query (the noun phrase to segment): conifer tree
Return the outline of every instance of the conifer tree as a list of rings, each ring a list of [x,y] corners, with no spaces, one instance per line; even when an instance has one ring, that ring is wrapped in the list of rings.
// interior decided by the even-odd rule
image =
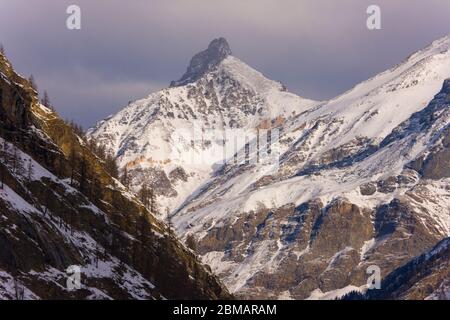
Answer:
[[[3,140],[5,141],[1,144],[0,145],[0,189],[3,189],[4,187],[4,181],[6,172],[5,172],[8,161],[8,153],[7,155],[8,149],[8,145],[6,142],[6,140]]]
[[[84,155],[83,155],[81,160],[80,167],[80,176],[79,185],[79,189],[83,194],[87,189],[87,161]]]
[[[173,230],[172,231],[173,227],[172,216],[171,216],[169,208],[166,207],[166,223],[168,228],[169,234],[172,234]]]
[[[74,182],[75,177],[76,161],[76,154],[74,149],[74,145],[73,144],[70,146],[69,161],[71,168],[71,178],[70,183],[72,187]]]
[[[150,204],[150,211],[155,214],[158,213],[158,210],[156,202],[156,195],[153,188],[149,190]]]
[[[18,277],[14,277],[14,282],[15,296],[16,300],[23,300],[24,298],[24,287],[21,283],[17,278]]]
[[[191,249],[191,250],[195,252],[197,249],[197,243],[195,237],[194,238],[193,234],[189,234],[186,239],[186,243],[187,247]]]
[[[106,156],[105,161],[105,168],[110,175],[114,178],[118,178],[119,172],[117,164],[115,157],[111,154],[108,153]]]
[[[28,162],[27,172],[27,176],[28,182],[31,182],[32,178],[33,170],[33,166],[32,161],[30,158]]]
[[[120,180],[123,185],[128,188],[129,186],[129,179],[128,170],[126,166],[125,167],[122,174],[120,178]]]
[[[12,171],[14,174],[18,174],[25,177],[24,170],[25,172],[18,148],[14,145],[13,148],[11,160],[12,166]]]
[[[28,80],[31,87],[33,89],[36,91],[38,91],[38,89],[33,75],[30,75],[29,79]]]
[[[150,203],[150,191],[146,183],[144,183],[141,188],[139,192],[139,197],[141,201],[144,205],[146,207],[148,207]]]
[[[0,190],[3,190],[4,188],[4,175],[5,175],[4,171],[3,164],[0,163]]]
[[[48,94],[46,90],[45,89],[43,96],[43,98],[41,100],[41,104],[48,108],[52,110],[54,110],[54,109],[52,105]]]

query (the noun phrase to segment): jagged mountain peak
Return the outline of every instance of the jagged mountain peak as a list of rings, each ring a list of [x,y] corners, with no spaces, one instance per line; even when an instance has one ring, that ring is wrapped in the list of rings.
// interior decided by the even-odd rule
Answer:
[[[216,66],[232,53],[229,45],[226,39],[222,37],[215,39],[209,44],[207,49],[198,53],[192,58],[185,74],[177,81],[172,81],[170,85],[172,87],[181,86],[195,81],[201,77],[204,74],[209,71]]]
[[[229,44],[225,38],[221,37],[218,38],[213,40],[210,43],[207,50],[217,50],[218,52],[222,52],[226,54],[227,55],[231,55],[232,53]]]

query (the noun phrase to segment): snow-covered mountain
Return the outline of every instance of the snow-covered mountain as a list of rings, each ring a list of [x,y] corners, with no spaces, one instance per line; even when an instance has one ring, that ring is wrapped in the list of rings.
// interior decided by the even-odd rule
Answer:
[[[365,290],[367,266],[377,265],[385,275],[432,247],[450,234],[450,81],[450,37],[444,37],[412,55],[400,64],[360,84],[338,97],[326,102],[315,102],[298,97],[285,91],[283,86],[267,79],[235,58],[227,55],[229,47],[218,51],[220,59],[212,58],[213,54],[203,53],[195,56],[185,76],[171,87],[132,104],[114,116],[100,123],[91,131],[91,135],[101,140],[115,152],[122,166],[134,171],[133,176],[135,189],[153,173],[153,185],[160,189],[161,201],[173,210],[173,218],[179,234],[185,237],[192,234],[197,240],[198,251],[234,294],[255,298],[332,298],[354,289]],[[223,140],[216,135],[209,143],[198,145],[173,139],[176,128],[195,123],[202,128],[241,128],[250,132],[260,128],[277,128],[280,136],[269,142],[280,155],[278,165],[268,165],[257,160],[259,152],[243,151],[249,161],[228,161],[220,166],[220,155],[210,161],[214,166],[193,166],[187,161],[175,166],[170,159],[184,159],[193,152],[202,152],[205,157],[214,154],[214,140],[219,148]],[[260,141],[256,138],[237,146],[246,150],[259,150]]]
[[[265,78],[262,74],[231,55],[231,51],[225,39],[220,38],[211,42],[208,48],[193,57],[187,71],[179,81],[172,81],[171,87],[151,94],[147,98],[133,102],[121,111],[96,125],[89,134],[115,153],[122,169],[127,168],[133,190],[138,191],[144,181],[154,188],[158,197],[159,210],[165,213],[165,208],[174,209],[199,186],[209,179],[215,164],[223,160],[223,136],[227,130],[247,132],[255,132],[258,127],[278,126],[288,119],[318,104],[288,92],[282,84]],[[237,141],[236,149],[242,148],[246,141]]]

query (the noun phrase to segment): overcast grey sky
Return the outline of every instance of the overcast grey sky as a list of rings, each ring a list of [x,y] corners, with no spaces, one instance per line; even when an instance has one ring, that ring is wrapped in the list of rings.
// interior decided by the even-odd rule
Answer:
[[[131,100],[143,97],[177,79],[183,74],[192,55],[205,48],[212,39],[221,36],[227,38],[234,55],[274,80],[280,80],[292,91],[308,98],[327,99],[336,96],[361,81],[398,63],[411,53],[438,38],[450,33],[450,1],[446,0],[171,0],[32,0],[0,0],[0,40],[17,71],[25,76],[33,74],[41,91],[47,89],[54,104],[63,117],[73,119],[87,127],[110,114],[117,111]],[[366,8],[373,3],[382,8],[382,30],[370,31],[366,28]],[[82,30],[69,31],[64,24],[67,18],[66,9],[71,4],[80,5],[82,12]]]

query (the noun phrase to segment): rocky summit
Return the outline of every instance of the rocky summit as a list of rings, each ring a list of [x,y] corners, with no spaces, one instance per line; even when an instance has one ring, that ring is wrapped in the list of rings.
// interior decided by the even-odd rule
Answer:
[[[209,45],[207,49],[203,51],[198,53],[192,58],[187,70],[180,80],[176,81],[172,81],[170,85],[172,87],[178,86],[182,86],[196,81],[206,73],[211,70],[215,67],[227,57],[232,54],[231,50],[227,41],[225,38],[219,38],[213,40]]]

